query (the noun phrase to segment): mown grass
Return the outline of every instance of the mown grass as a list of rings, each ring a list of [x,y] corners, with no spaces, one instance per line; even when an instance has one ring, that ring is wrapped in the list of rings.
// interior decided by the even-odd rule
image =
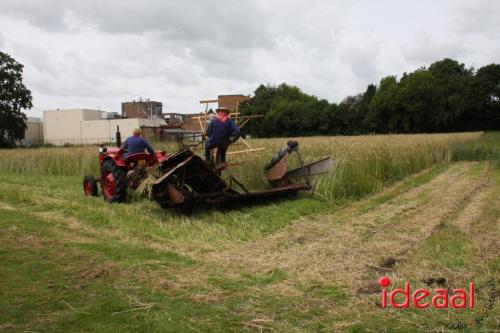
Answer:
[[[134,267],[120,261],[121,257],[114,248],[117,244],[109,245],[102,241],[94,244],[64,243],[59,242],[56,235],[48,233],[56,227],[52,224],[18,212],[9,212],[0,209],[1,227],[10,231],[1,233],[0,260],[4,268],[0,272],[0,289],[2,293],[0,300],[1,313],[0,318],[0,331],[11,332],[35,331],[40,332],[118,332],[135,331],[139,332],[232,331],[241,325],[242,315],[231,315],[233,304],[214,306],[183,298],[183,292],[156,291],[134,278],[131,271],[126,274],[125,270]],[[178,263],[166,260],[162,266],[167,270],[179,270]],[[127,257],[134,256],[134,250],[121,244],[118,251],[125,253]],[[140,248],[137,252],[140,258],[152,259],[151,252]],[[30,221],[31,226],[25,229],[26,221]],[[41,230],[42,235],[35,233],[33,229]],[[121,262],[121,267],[109,263]],[[218,317],[224,320],[211,320]],[[196,291],[196,285],[191,291]]]
[[[498,244],[500,209],[499,201],[500,191],[500,169],[494,168],[491,172],[490,187],[486,196],[477,208],[479,213],[468,222],[471,228],[467,232],[455,225],[453,220],[443,221],[430,236],[424,240],[406,257],[404,262],[399,266],[396,275],[397,279],[393,288],[402,288],[405,281],[410,282],[411,291],[422,288],[432,291],[438,288],[445,288],[451,293],[454,288],[468,288],[470,282],[475,282],[475,309],[434,309],[430,307],[423,310],[411,308],[405,310],[388,308],[381,311],[366,311],[362,321],[349,327],[348,332],[496,332],[500,331],[498,323],[500,316],[500,309],[498,295],[498,287],[500,272],[500,256]],[[444,284],[429,284],[429,278],[437,278],[444,279]],[[378,304],[379,295],[369,298],[373,303]],[[479,164],[480,167],[490,166],[490,164]]]
[[[45,214],[54,219],[73,218],[82,221],[90,228],[98,230],[104,229],[116,231],[131,239],[136,239],[139,243],[146,242],[154,243],[163,242],[168,239],[172,242],[172,247],[181,246],[185,248],[195,247],[200,251],[204,250],[199,244],[206,244],[204,251],[222,248],[231,243],[249,241],[273,232],[285,226],[295,219],[315,213],[328,211],[332,207],[321,200],[307,197],[293,200],[223,209],[201,209],[192,216],[183,216],[161,208],[156,202],[142,199],[135,200],[124,205],[109,205],[101,197],[91,198],[83,196],[79,177],[49,175],[42,177],[34,175],[13,174],[0,174],[0,201],[15,205],[21,204],[36,213]]]
[[[282,281],[286,273],[278,270],[263,276],[244,274],[237,276],[226,276],[217,266],[185,259],[168,251],[135,246],[116,237],[101,237],[95,235],[91,238],[68,237],[66,233],[75,231],[58,222],[41,218],[26,211],[0,208],[0,260],[6,269],[0,270],[0,305],[3,310],[0,316],[0,330],[15,332],[33,331],[40,332],[219,332],[254,331],[263,325],[268,326],[268,315],[276,319],[276,330],[286,330],[289,324],[311,332],[325,330],[334,317],[321,307],[299,305],[302,301],[301,297],[255,293],[259,288]],[[312,291],[311,296],[343,301],[346,296],[332,287]],[[179,282],[185,287],[177,287]]]

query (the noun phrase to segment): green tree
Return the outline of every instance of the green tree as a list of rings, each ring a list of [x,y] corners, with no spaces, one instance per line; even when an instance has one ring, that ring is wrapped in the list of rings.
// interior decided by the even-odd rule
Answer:
[[[16,141],[24,138],[24,134],[26,127],[26,115],[21,111],[24,109],[30,109],[32,106],[32,96],[30,91],[25,86],[22,81],[23,71],[23,65],[16,61],[6,53],[0,52],[0,147],[5,148],[9,148],[15,146]]]
[[[328,133],[329,116],[328,111],[329,103],[325,100],[320,100],[314,96],[306,94],[296,87],[284,83],[278,86],[267,86],[261,85],[255,90],[254,95],[250,100],[243,103],[240,109],[243,115],[264,115],[264,117],[253,121],[251,125],[247,127],[246,131],[252,135],[261,137],[284,136],[309,135],[325,134]]]
[[[360,134],[369,132],[369,130],[365,120],[369,112],[371,102],[377,91],[377,87],[373,84],[369,84],[366,90],[363,94],[361,99],[359,108],[356,119],[356,128],[354,132],[356,134]]]
[[[450,131],[459,130],[460,124],[459,120],[464,113],[467,107],[467,91],[473,77],[473,73],[472,69],[466,69],[464,64],[448,58],[446,58],[430,65],[428,70],[432,75],[432,112],[430,115],[431,121],[434,127],[433,131]]]
[[[398,124],[396,115],[399,109],[398,94],[398,83],[395,76],[389,76],[382,79],[376,92],[371,101],[369,111],[366,117],[365,122],[369,130],[382,133],[393,132],[398,132]]]
[[[351,96],[347,97],[339,103],[334,117],[335,119],[334,130],[335,134],[347,135],[354,134],[358,133],[358,129],[359,129],[362,122],[361,115],[361,106],[362,102],[363,94],[357,94],[359,95]]]
[[[397,120],[392,121],[398,123],[398,127],[401,132],[409,133],[410,132],[432,132],[434,127],[431,121],[431,114],[434,107],[433,103],[433,89],[432,74],[424,68],[420,68],[414,72],[403,76],[399,84],[399,92],[398,96],[400,105],[400,111],[397,116]]]
[[[468,91],[467,100],[468,108],[462,120],[464,129],[471,130],[500,130],[500,65],[496,64],[490,64],[479,69],[475,74]]]

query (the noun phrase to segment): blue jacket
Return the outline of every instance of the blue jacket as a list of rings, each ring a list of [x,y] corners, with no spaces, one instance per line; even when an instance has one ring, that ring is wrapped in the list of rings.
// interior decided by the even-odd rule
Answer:
[[[239,128],[232,119],[229,119],[224,122],[216,118],[212,119],[207,128],[207,133],[208,137],[207,144],[212,145],[217,145],[223,143],[228,143],[231,136],[235,137],[239,137],[240,133],[240,129]]]
[[[128,149],[127,156],[138,153],[143,153],[145,149],[151,154],[155,153],[154,149],[152,147],[145,139],[140,136],[132,136],[128,138],[127,138],[122,147]]]

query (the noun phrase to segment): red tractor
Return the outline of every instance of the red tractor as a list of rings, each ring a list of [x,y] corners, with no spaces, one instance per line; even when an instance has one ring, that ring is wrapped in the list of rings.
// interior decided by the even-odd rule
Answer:
[[[127,197],[127,189],[130,188],[134,189],[138,187],[140,183],[151,169],[155,168],[158,164],[167,158],[167,154],[163,151],[158,151],[154,154],[144,153],[139,153],[126,156],[126,152],[123,148],[115,147],[108,148],[102,145],[99,150],[100,177],[85,176],[83,180],[83,186],[85,195],[90,196],[98,196],[98,188],[97,183],[101,182],[101,188],[104,199],[109,202],[124,202]]]

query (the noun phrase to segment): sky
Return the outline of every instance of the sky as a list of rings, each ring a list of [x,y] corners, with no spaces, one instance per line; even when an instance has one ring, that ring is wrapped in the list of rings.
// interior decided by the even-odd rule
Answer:
[[[121,102],[147,98],[163,102],[165,112],[191,113],[203,111],[199,101],[225,94],[251,95],[260,84],[276,85],[284,82],[298,86],[305,92],[337,103],[347,96],[363,92],[370,83],[378,83],[382,77],[410,72],[448,56],[476,69],[491,63],[500,63],[500,0],[449,0],[433,1],[381,0],[377,1],[363,0],[300,1],[290,0],[190,0],[182,1],[160,0],[45,0],[0,0],[0,51],[5,52],[24,65],[24,82],[33,94],[33,109],[26,112],[30,116],[41,116],[46,109],[87,108],[121,112]]]

